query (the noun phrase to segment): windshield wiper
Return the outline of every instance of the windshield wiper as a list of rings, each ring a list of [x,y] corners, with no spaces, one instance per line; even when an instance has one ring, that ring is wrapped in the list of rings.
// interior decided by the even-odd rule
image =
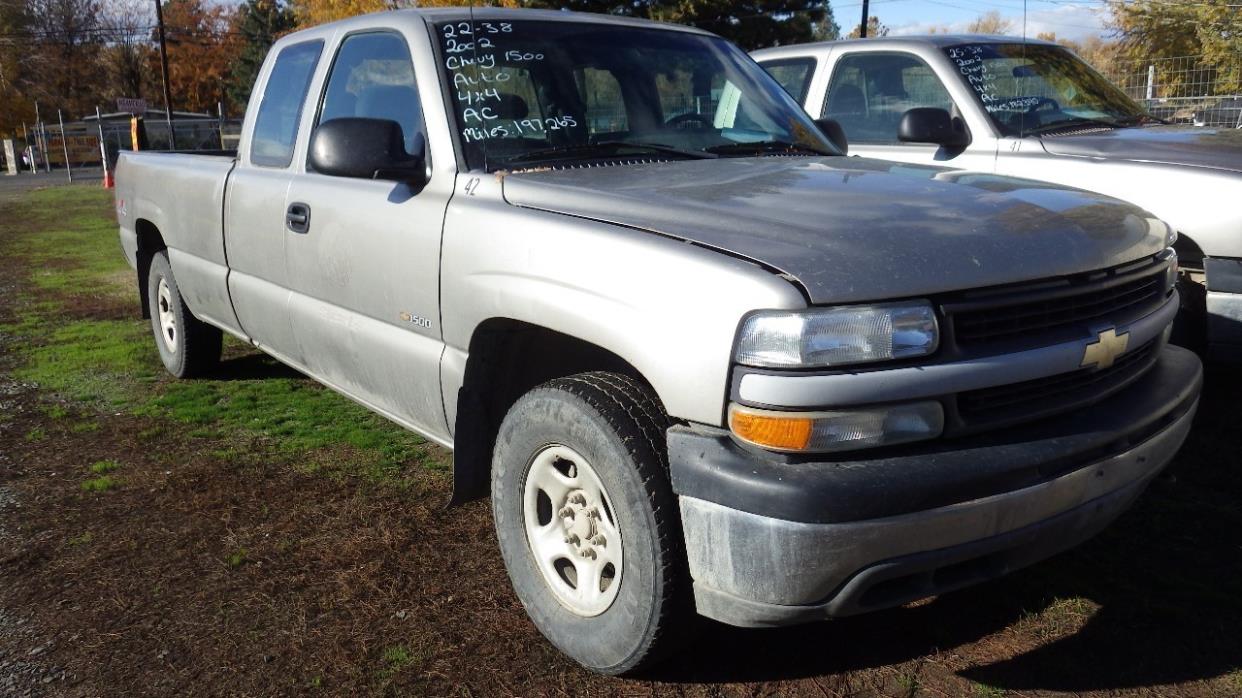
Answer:
[[[749,155],[779,152],[805,152],[820,155],[834,156],[839,154],[807,144],[776,140],[768,141],[742,142],[713,146],[703,149],[708,152],[719,155]]]
[[[1118,121],[1081,117],[1074,117],[1068,119],[1025,130],[1023,135],[1036,135],[1069,128],[1077,128],[1086,125],[1092,125],[1109,128],[1124,128],[1128,125]]]
[[[591,143],[573,144],[540,149],[523,153],[504,159],[503,164],[518,163],[527,163],[540,160],[551,160],[576,157],[612,157],[618,155],[618,151],[630,149],[642,152],[665,154],[697,159],[713,158],[717,156],[706,152],[681,149],[663,144],[612,140]]]

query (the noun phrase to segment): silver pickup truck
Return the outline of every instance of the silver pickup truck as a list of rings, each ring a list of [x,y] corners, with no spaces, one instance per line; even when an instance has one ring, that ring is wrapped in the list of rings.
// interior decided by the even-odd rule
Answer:
[[[1188,342],[1206,343],[1210,356],[1242,362],[1242,176],[1242,129],[1164,125],[1067,49],[1050,42],[993,36],[937,35],[818,43],[757,51],[753,55],[814,117],[833,119],[843,128],[851,154],[909,163],[932,164],[978,172],[1011,175],[1085,189],[1135,203],[1170,224],[1179,233],[1177,248],[1183,270],[1191,284],[1184,285]]]
[[[277,42],[261,72],[235,157],[126,152],[119,160],[116,195],[121,237],[165,366],[181,378],[211,370],[227,331],[409,429],[454,450],[455,501],[491,494],[499,549],[518,596],[541,632],[569,656],[595,671],[621,674],[650,664],[678,645],[691,611],[742,627],[789,624],[889,607],[996,576],[1077,544],[1116,518],[1170,460],[1189,430],[1202,379],[1197,357],[1165,341],[1177,307],[1175,238],[1167,225],[1135,206],[1081,191],[988,175],[962,180],[946,170],[845,158],[785,91],[738,48],[704,31],[610,17],[535,11],[445,9],[375,14],[288,35]]]

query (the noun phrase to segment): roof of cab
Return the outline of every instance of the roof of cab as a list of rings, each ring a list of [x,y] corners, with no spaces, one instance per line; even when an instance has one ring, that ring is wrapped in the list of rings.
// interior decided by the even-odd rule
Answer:
[[[598,24],[678,31],[714,36],[711,32],[688,26],[659,22],[650,20],[599,14],[548,10],[484,7],[439,7],[435,8],[415,8],[366,14],[316,26],[290,34],[280,40],[281,44],[293,43],[302,38],[327,35],[337,30],[366,26],[375,26],[378,17],[387,17],[394,24],[401,22],[475,21],[513,21],[517,20]]]
[[[1012,36],[972,34],[935,34],[927,35],[896,36],[828,41],[777,47],[753,51],[752,56],[767,58],[790,57],[814,54],[832,48],[864,45],[869,46],[882,46],[898,49],[908,49],[931,46],[938,48],[971,43],[1010,44],[1026,43],[1032,45],[1058,45],[1050,41]]]

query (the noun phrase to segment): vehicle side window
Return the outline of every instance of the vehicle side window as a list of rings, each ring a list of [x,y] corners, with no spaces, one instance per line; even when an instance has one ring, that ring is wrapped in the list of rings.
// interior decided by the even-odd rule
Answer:
[[[578,88],[582,96],[585,107],[588,133],[593,136],[602,133],[622,133],[629,130],[627,113],[624,99],[620,85],[614,74],[609,70],[591,67],[586,67],[576,73],[576,77],[579,83]]]
[[[813,58],[806,57],[768,61],[759,64],[801,105],[805,99],[812,75],[815,62]]]
[[[928,65],[916,57],[906,54],[865,52],[848,55],[837,60],[821,116],[833,119],[840,123],[850,143],[898,144],[897,131],[901,118],[907,110],[918,107],[934,107],[952,111],[953,103],[946,89]]]
[[[323,46],[321,40],[291,45],[282,50],[277,57],[266,86],[256,119],[250,153],[250,162],[258,166],[284,168],[291,163],[300,119],[311,79]]]
[[[355,117],[395,121],[401,126],[407,152],[413,155],[423,148],[424,122],[408,47],[402,36],[389,32],[371,32],[349,36],[343,41],[334,61],[327,84],[319,117],[319,124],[338,118]]]

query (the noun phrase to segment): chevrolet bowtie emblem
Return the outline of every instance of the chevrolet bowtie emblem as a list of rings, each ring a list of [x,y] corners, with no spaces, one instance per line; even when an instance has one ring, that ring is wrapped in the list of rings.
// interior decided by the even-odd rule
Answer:
[[[1113,327],[1099,333],[1097,340],[1086,345],[1081,366],[1085,367],[1094,366],[1100,369],[1105,369],[1111,367],[1117,358],[1126,351],[1129,338],[1128,332],[1118,335]]]

